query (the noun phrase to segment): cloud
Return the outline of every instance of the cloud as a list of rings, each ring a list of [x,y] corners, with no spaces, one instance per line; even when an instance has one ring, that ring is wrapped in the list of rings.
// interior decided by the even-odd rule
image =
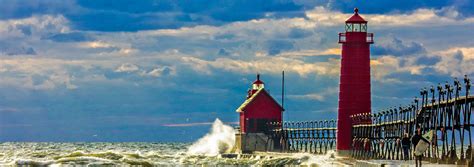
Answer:
[[[386,76],[403,73],[408,73],[412,75],[438,75],[447,74],[453,77],[461,77],[464,75],[470,75],[474,73],[474,68],[472,65],[474,62],[474,49],[469,47],[453,47],[445,50],[437,51],[427,51],[423,54],[411,55],[405,57],[391,56],[382,56],[372,60],[371,61],[372,74],[375,79],[380,81],[390,79]]]
[[[450,55],[462,53],[462,59],[466,60],[470,60],[474,59],[474,47],[453,47],[446,50],[440,51],[439,50],[438,54],[443,55]]]
[[[380,81],[386,80],[391,78],[387,78],[385,77],[393,74],[407,72],[413,75],[421,75],[423,69],[427,66],[423,65],[411,64],[405,63],[407,64],[402,64],[402,62],[406,59],[393,56],[382,56],[375,59],[371,60],[370,65],[371,63],[371,74],[373,78],[374,79]]]
[[[17,108],[11,107],[1,107],[0,109],[0,113],[3,112],[19,112],[22,110]]]
[[[78,4],[82,7],[88,9],[81,12],[77,12],[69,16],[69,18],[77,29],[99,31],[134,31],[156,29],[171,29],[189,26],[204,25],[222,25],[230,22],[239,21],[247,21],[253,19],[265,17],[269,12],[287,13],[288,11],[292,17],[296,12],[301,13],[301,7],[295,4],[291,1],[265,1],[264,5],[257,5],[252,1],[237,1],[233,2],[215,1],[202,1],[198,2],[180,1],[170,1],[144,1],[133,3],[126,1],[120,1],[114,2],[118,5],[111,5],[107,2],[99,1],[89,2],[91,1],[79,1]],[[285,17],[285,14],[279,14],[280,17]],[[230,11],[240,11],[238,12],[228,12]],[[129,26],[120,26],[125,24]]]
[[[293,42],[285,40],[269,40],[271,41],[267,41],[268,52],[270,55],[274,55],[278,54],[282,51],[286,51],[292,49],[293,49],[294,45]]]
[[[25,36],[29,36],[32,35],[32,28],[30,26],[26,25],[18,24],[20,25],[15,25],[15,28],[21,31],[21,34],[22,32]]]
[[[327,96],[333,96],[337,95],[339,89],[337,87],[333,87],[322,91],[323,92],[316,93],[312,93],[300,95],[288,95],[287,97],[292,99],[301,100],[314,100],[322,102],[326,100]]]
[[[424,65],[428,66],[432,66],[441,61],[441,58],[436,56],[417,56],[415,61],[414,64]]]
[[[92,42],[84,42],[80,44],[81,47],[88,48],[110,48],[114,46],[106,42],[102,41],[94,41]]]
[[[29,18],[26,18],[14,20],[0,20],[0,55],[37,55],[40,51],[38,47],[37,43],[42,43],[41,38],[50,34],[65,32],[69,31],[68,24],[67,20],[63,16],[44,15],[42,16],[33,16]]]
[[[368,20],[370,24],[384,27],[385,26],[430,26],[434,25],[438,26],[447,25],[452,25],[461,24],[474,23],[474,18],[470,18],[458,19],[449,17],[445,15],[438,15],[437,10],[431,9],[418,9],[408,14],[381,15],[367,15]]]
[[[234,2],[206,0],[197,2],[179,1],[151,1],[147,0],[131,3],[127,1],[116,1],[113,6],[104,1],[76,1],[68,0],[59,2],[52,0],[37,1],[31,0],[13,0],[0,7],[3,12],[0,19],[14,19],[30,17],[36,15],[52,15],[63,14],[70,20],[73,28],[80,30],[105,31],[129,31],[134,32],[142,30],[163,29],[170,29],[203,25],[219,26],[238,21],[245,21],[262,19],[301,18],[306,16],[322,24],[330,23],[334,19],[341,21],[345,20],[348,16],[339,16],[340,12],[326,12],[330,11],[342,11],[351,13],[354,6],[358,6],[363,12],[378,16],[374,21],[385,24],[395,24],[404,25],[411,24],[416,20],[424,21],[437,19],[430,10],[437,10],[436,14],[448,18],[457,11],[466,17],[472,16],[473,12],[470,8],[473,4],[467,1],[437,2],[426,3],[422,2],[402,2],[396,3],[379,1],[375,3],[370,3],[350,1],[339,2],[333,1],[324,1],[310,2],[303,0],[265,1],[238,1]],[[382,16],[397,13],[397,23],[386,21],[391,19]],[[412,5],[400,5],[409,3]],[[308,12],[307,9],[315,9]],[[448,19],[440,19],[444,22]],[[383,9],[377,6],[384,6]]]
[[[44,37],[43,39],[51,40],[57,42],[78,42],[91,41],[95,39],[89,35],[85,33],[79,32],[72,32],[70,33],[63,33],[55,34],[48,36]]]
[[[379,45],[379,43],[372,47],[373,55],[385,55],[404,56],[416,54],[426,53],[426,49],[424,48],[422,44],[414,42],[405,42],[400,39],[394,37],[387,42],[382,41]]]
[[[8,56],[17,55],[35,55],[37,54],[35,50],[31,47],[27,46],[25,46],[22,44],[16,44],[6,43],[0,42],[0,55],[10,55]]]
[[[50,75],[35,75],[19,76],[5,77],[0,85],[0,86],[5,87],[13,87],[20,88],[28,90],[53,90],[58,88],[63,87],[70,90],[76,89],[79,87],[73,83],[74,77],[66,73],[55,72]]]
[[[246,73],[248,74],[257,72],[266,73],[278,74],[282,71],[292,72],[296,73],[301,76],[308,76],[309,74],[313,74],[331,76],[338,76],[339,72],[339,60],[335,59],[331,59],[327,62],[305,63],[304,61],[293,59],[281,57],[265,57],[261,59],[245,61],[243,60],[237,60],[226,58],[219,58],[213,61],[202,60],[202,59],[191,57],[183,57],[182,59],[183,63],[190,65],[190,67],[198,71],[208,74],[212,73],[211,69],[222,69],[228,71],[239,73]]]
[[[140,67],[134,64],[129,63],[126,63],[122,64],[114,70],[114,72],[119,73],[135,74],[137,76],[145,76],[157,78],[160,77],[172,75],[176,75],[176,67],[172,66],[161,66],[155,67],[150,70],[146,70],[145,67]]]
[[[311,31],[299,28],[294,28],[289,31],[288,36],[289,38],[296,39],[308,37],[312,35],[314,33]]]
[[[453,18],[448,15],[441,15],[437,13],[439,10],[432,9],[428,9],[420,8],[422,9],[417,9],[409,13],[391,14],[361,14],[368,22],[369,26],[374,27],[378,27],[382,28],[386,27],[413,26],[419,26],[424,27],[436,25],[436,26],[451,25],[455,25],[470,24],[474,23],[474,17],[458,18]],[[351,13],[347,14],[335,11],[328,10],[327,8],[321,7],[315,7],[314,9],[306,12],[306,16],[312,21],[316,22],[324,26],[339,26],[344,21],[352,15]],[[360,11],[363,13],[365,11]]]
[[[14,57],[2,58],[0,61],[0,74],[3,78],[0,84],[1,88],[9,87],[20,88],[30,90],[53,90],[58,88],[73,89],[78,88],[78,85],[74,84],[76,77],[74,76],[88,70],[92,65],[89,61],[75,60],[67,60],[37,57],[23,57]]]
[[[434,64],[434,69],[439,72],[443,74],[449,74],[450,76],[457,77],[461,77],[464,75],[469,75],[474,74],[474,48],[464,47],[453,47],[455,48],[451,48],[444,51],[439,51],[437,55],[435,55],[441,59],[438,63]]]
[[[174,67],[164,66],[163,67],[159,67],[155,68],[145,74],[149,75],[147,76],[158,77],[169,75],[174,75],[176,73],[176,69]]]
[[[222,56],[227,56],[231,55],[231,53],[225,49],[223,48],[221,48],[221,50],[220,48],[217,54],[217,55]]]
[[[139,70],[139,67],[137,65],[129,63],[125,63],[121,65],[115,69],[115,72],[134,72]]]
[[[55,0],[43,0],[39,1],[33,0],[10,0],[4,3],[0,7],[0,11],[2,11],[2,15],[0,15],[0,19],[18,19],[30,17],[36,15],[46,15],[50,14],[53,15],[63,13],[71,13],[75,12],[79,10],[75,5],[74,1],[70,0],[57,1]]]
[[[70,32],[69,24],[68,20],[63,16],[59,15],[41,15],[37,16],[33,16],[28,18],[19,19],[15,20],[0,20],[0,33],[6,35],[0,38],[18,37],[22,37],[34,35],[38,35],[39,36],[48,34],[62,32],[60,33]]]

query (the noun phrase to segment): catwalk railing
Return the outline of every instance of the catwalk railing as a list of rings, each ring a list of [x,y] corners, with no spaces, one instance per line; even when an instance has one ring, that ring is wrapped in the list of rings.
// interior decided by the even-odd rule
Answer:
[[[385,159],[394,159],[399,160],[403,159],[402,137],[407,134],[410,138],[416,131],[418,127],[423,134],[431,130],[435,131],[430,146],[424,154],[431,162],[446,163],[465,162],[465,160],[472,160],[472,133],[471,129],[474,125],[472,118],[472,113],[474,106],[474,96],[469,95],[471,86],[470,79],[465,76],[463,84],[455,78],[452,86],[447,82],[443,85],[433,86],[429,89],[424,88],[420,91],[421,99],[415,98],[411,104],[399,107],[394,107],[371,114],[370,113],[353,115],[351,117],[353,125],[353,143],[352,156],[358,158]],[[409,159],[412,159],[412,153],[413,147],[410,143]]]
[[[325,154],[328,150],[335,149],[336,141],[336,126],[337,124],[335,120],[326,120],[322,121],[314,121],[292,122],[283,122],[283,124],[280,122],[272,122],[268,124],[269,128],[268,135],[275,141],[279,148],[283,152],[305,152],[319,154]]]

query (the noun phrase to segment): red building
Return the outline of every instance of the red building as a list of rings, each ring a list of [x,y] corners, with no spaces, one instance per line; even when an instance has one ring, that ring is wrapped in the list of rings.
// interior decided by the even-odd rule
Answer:
[[[370,71],[370,46],[373,42],[373,33],[367,33],[367,21],[362,18],[358,13],[358,9],[356,8],[352,17],[347,20],[345,26],[346,33],[339,33],[339,41],[342,45],[341,66],[340,85],[338,114],[337,133],[337,151],[350,150],[352,139],[351,131],[352,127],[350,117],[350,115],[362,113],[371,113],[371,94]]]
[[[252,87],[248,92],[247,97],[245,101],[236,111],[240,113],[240,133],[255,133],[264,132],[268,128],[267,123],[270,122],[282,121],[282,113],[284,110],[280,104],[264,89],[264,83],[260,80],[260,76],[261,75],[257,74],[257,80],[253,82]]]

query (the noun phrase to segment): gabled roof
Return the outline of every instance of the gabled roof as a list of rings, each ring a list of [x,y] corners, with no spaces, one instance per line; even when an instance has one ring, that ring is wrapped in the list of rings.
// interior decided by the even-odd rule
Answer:
[[[270,94],[263,88],[260,89],[256,92],[249,98],[242,103],[240,107],[236,110],[236,112],[240,112],[244,111],[244,110],[248,105],[252,103],[257,96],[263,93],[268,95],[281,109],[283,112],[284,110],[284,109]]]

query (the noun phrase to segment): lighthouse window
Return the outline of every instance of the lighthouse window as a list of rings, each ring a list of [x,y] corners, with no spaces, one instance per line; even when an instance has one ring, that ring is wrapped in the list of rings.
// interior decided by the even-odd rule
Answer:
[[[351,23],[347,23],[346,26],[346,32],[352,32],[353,26]]]
[[[362,25],[361,23],[361,32],[367,32],[367,24],[363,23]]]
[[[254,90],[258,90],[259,89],[264,88],[264,85],[262,84],[253,84],[253,86],[252,86]]]
[[[360,24],[354,24],[353,26],[354,32],[360,32],[361,29]]]

